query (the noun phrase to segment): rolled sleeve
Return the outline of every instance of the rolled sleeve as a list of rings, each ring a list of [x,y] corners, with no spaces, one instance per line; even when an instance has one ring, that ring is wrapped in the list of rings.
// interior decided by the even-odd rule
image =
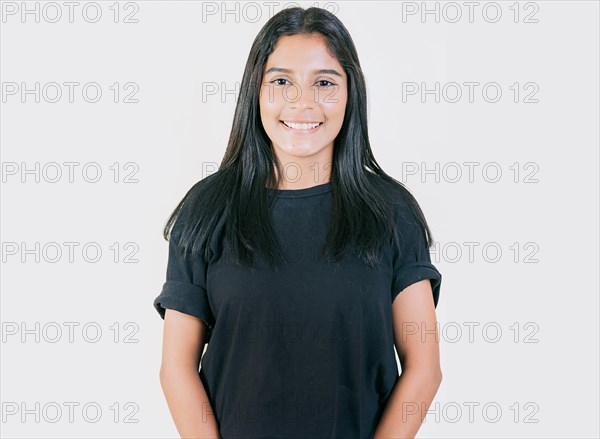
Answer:
[[[423,262],[415,262],[405,266],[395,274],[392,289],[392,303],[398,294],[411,285],[425,279],[429,279],[431,283],[434,303],[434,307],[436,307],[439,300],[441,281],[441,275],[437,269],[432,264]]]
[[[442,275],[432,263],[429,251],[427,246],[425,230],[420,224],[408,205],[399,206],[402,213],[398,215],[396,225],[399,242],[393,245],[393,272],[391,296],[392,302],[407,287],[422,280],[429,279],[431,283],[434,304],[436,308],[439,300]]]
[[[165,309],[171,309],[194,316],[204,321],[210,329],[214,326],[214,320],[207,297],[206,291],[195,285],[181,281],[171,280],[164,283],[161,293],[154,301],[154,306],[163,320],[165,316]]]
[[[203,252],[198,253],[184,258],[182,251],[177,244],[181,235],[182,226],[178,218],[173,228],[169,241],[168,263],[166,273],[166,280],[159,295],[153,301],[154,308],[164,320],[166,309],[172,309],[198,318],[205,322],[209,330],[208,339],[215,323],[215,318],[211,308],[206,287],[206,273],[207,267]]]

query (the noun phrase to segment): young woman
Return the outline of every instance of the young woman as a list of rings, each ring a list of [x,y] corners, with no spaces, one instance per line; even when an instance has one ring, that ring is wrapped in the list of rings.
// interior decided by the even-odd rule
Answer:
[[[419,205],[406,188],[383,171],[373,157],[368,138],[365,82],[353,41],[343,24],[332,14],[319,8],[297,8],[284,9],[265,24],[253,43],[245,69],[228,147],[218,171],[196,183],[177,206],[163,232],[170,243],[165,285],[153,304],[165,322],[160,380],[177,429],[182,437],[247,438],[403,438],[415,436],[441,382],[435,311],[442,277],[430,261],[431,234]],[[394,347],[403,370],[399,377]]]

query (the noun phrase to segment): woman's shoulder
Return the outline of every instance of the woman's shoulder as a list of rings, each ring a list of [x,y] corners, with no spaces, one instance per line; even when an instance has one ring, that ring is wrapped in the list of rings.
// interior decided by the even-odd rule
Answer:
[[[194,183],[189,190],[189,192],[193,192],[197,194],[201,193],[201,192],[217,182],[218,182],[219,178],[222,172],[220,170],[213,173],[203,177],[199,180]]]
[[[192,217],[197,216],[199,212],[205,210],[209,203],[219,191],[214,189],[214,185],[219,183],[220,170],[216,172],[208,175],[195,182],[187,191],[180,202],[181,212],[179,216],[182,219],[188,220]]]
[[[180,202],[176,220],[173,228],[182,229],[185,224],[190,221],[194,221],[198,213],[202,213],[205,209],[203,208],[207,200],[207,189],[217,181],[218,174],[219,170],[217,172],[204,177],[197,181],[189,187]]]
[[[379,193],[388,200],[395,206],[409,205],[409,197],[411,196],[407,188],[401,183],[392,177],[386,174],[385,176],[377,174],[371,172],[367,172],[367,176]]]
[[[373,180],[375,186],[379,189],[381,195],[387,199],[391,208],[393,214],[394,220],[405,228],[409,225],[421,227],[421,221],[419,217],[422,211],[418,202],[414,196],[405,185],[399,182],[392,177],[388,176],[389,177],[373,174],[369,177]]]

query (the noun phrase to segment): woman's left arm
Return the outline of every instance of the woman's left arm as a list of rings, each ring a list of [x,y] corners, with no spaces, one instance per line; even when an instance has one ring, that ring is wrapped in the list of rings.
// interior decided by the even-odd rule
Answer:
[[[442,378],[440,363],[437,323],[430,280],[426,279],[411,285],[398,294],[392,305],[395,346],[403,369],[387,402],[372,439],[414,438],[440,385]]]

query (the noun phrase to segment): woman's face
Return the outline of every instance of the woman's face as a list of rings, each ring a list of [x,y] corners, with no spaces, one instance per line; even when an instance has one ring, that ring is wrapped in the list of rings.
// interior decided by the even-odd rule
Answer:
[[[324,38],[319,34],[286,36],[280,37],[273,52],[269,56],[265,65],[259,100],[262,124],[271,141],[274,152],[283,164],[295,162],[306,172],[313,172],[307,167],[318,161],[320,174],[323,170],[331,165],[334,140],[338,134],[343,123],[347,99],[347,77],[340,63],[327,52]],[[320,123],[318,127],[313,127],[315,123]]]

